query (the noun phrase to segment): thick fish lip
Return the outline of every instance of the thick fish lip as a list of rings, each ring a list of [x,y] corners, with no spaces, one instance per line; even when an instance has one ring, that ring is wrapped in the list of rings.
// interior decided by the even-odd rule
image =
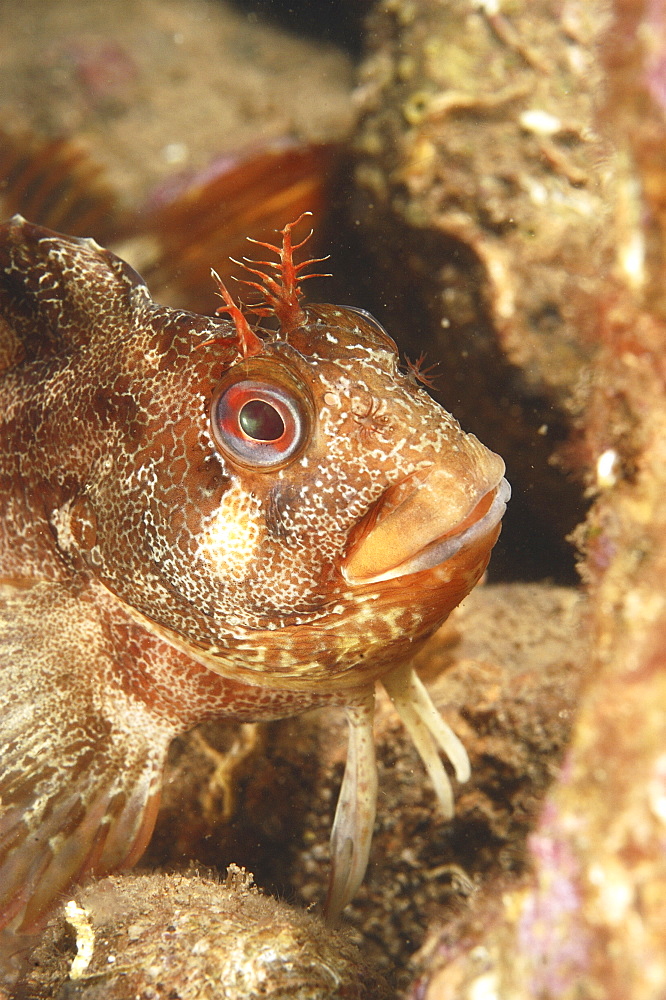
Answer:
[[[495,542],[498,528],[511,495],[511,487],[503,476],[493,488],[485,492],[466,515],[454,526],[438,534],[405,558],[392,558],[391,545],[386,545],[384,553],[371,552],[373,528],[351,552],[342,569],[343,574],[348,583],[355,585],[373,584],[433,569],[451,559],[459,553],[487,537],[492,537],[491,546]],[[409,522],[407,518],[398,518],[392,528],[397,540],[400,532],[409,533]],[[433,511],[433,529],[437,526],[439,518]],[[370,568],[374,563],[374,572]]]

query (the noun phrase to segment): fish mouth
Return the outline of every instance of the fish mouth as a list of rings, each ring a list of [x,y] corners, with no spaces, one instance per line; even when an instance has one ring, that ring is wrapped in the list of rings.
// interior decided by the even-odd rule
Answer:
[[[385,514],[380,506],[354,540],[341,571],[347,582],[354,585],[373,584],[436,568],[468,548],[488,538],[488,550],[494,544],[511,492],[510,485],[504,477],[503,462],[500,477],[488,490],[488,483],[464,502],[456,491],[452,493],[450,481],[436,471]]]

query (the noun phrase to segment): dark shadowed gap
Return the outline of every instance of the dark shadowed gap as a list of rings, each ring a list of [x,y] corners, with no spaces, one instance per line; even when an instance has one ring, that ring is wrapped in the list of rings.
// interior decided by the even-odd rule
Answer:
[[[356,59],[360,54],[362,45],[362,29],[364,17],[370,5],[366,0],[289,0],[232,0],[234,6],[247,14],[277,25],[291,32],[340,46]]]

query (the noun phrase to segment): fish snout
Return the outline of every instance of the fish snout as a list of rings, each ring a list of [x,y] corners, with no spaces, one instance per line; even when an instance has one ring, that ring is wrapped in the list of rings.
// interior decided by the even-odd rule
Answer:
[[[499,456],[485,449],[474,475],[462,482],[447,469],[434,467],[424,476],[410,477],[397,487],[389,488],[379,502],[357,527],[342,567],[344,578],[352,585],[372,584],[434,569],[470,547],[479,545],[486,539],[489,552],[499,535],[499,526],[511,494],[511,488],[504,476],[504,463]]]

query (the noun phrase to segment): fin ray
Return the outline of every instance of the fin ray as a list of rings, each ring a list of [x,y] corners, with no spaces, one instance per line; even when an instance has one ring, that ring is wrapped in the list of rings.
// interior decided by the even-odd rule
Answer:
[[[0,898],[0,925],[9,923],[23,933],[32,933],[68,886],[88,871],[103,875],[136,859],[154,825],[164,758],[175,729],[168,723],[161,724],[148,713],[130,736],[121,722],[128,711],[141,713],[143,707],[120,690],[108,690],[101,700],[96,694],[113,676],[112,652],[108,648],[108,637],[92,603],[79,600],[54,584],[39,584],[7,598],[0,605]],[[101,673],[94,685],[89,674]]]

